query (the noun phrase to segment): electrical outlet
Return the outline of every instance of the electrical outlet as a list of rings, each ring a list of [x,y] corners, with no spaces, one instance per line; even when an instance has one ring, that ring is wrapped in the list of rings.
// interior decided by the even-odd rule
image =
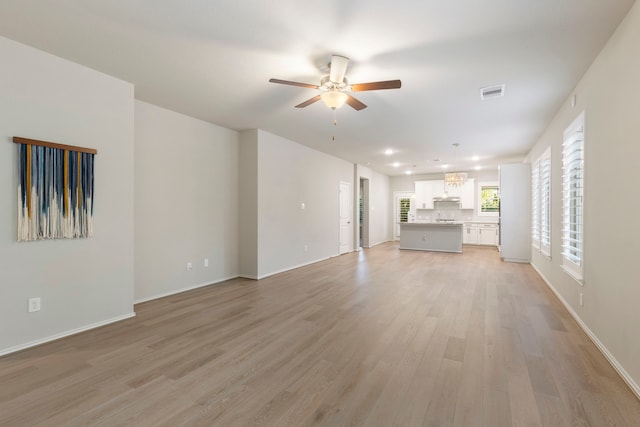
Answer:
[[[204,267],[208,267],[209,265],[209,260],[210,259],[206,258],[204,260]]]
[[[186,270],[188,271],[192,271],[193,267],[193,264],[190,262],[189,261],[186,265]]]
[[[30,298],[28,301],[28,310],[29,312],[33,312],[40,311],[41,309],[41,300],[40,296],[35,298]]]
[[[306,243],[304,246],[304,252],[308,252],[308,246]]]
[[[579,302],[581,307],[583,307],[583,293],[580,293],[579,298]]]

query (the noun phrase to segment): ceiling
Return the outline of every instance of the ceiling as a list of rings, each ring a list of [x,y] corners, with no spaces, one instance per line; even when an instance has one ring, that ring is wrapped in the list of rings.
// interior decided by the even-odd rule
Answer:
[[[118,0],[108,1],[66,0],[1,0],[0,5],[0,35],[43,50],[135,84],[135,98],[232,129],[259,128],[391,176],[410,170],[419,173],[442,171],[442,164],[450,164],[449,169],[495,168],[498,163],[522,160],[633,4],[634,0],[395,0],[328,0],[313,3],[299,0]],[[332,53],[351,58],[347,74],[350,83],[401,79],[402,89],[360,92],[354,95],[369,107],[359,112],[345,106],[334,112],[319,102],[301,110],[293,107],[317,93],[312,89],[268,83],[270,77],[319,85]],[[506,84],[505,97],[480,101],[479,89],[496,84]],[[393,155],[384,155],[386,149],[393,149]]]

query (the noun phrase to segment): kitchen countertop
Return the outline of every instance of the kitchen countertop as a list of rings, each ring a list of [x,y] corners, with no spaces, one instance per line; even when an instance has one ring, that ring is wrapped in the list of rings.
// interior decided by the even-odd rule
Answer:
[[[455,221],[451,222],[443,221],[439,222],[421,221],[415,221],[413,222],[401,222],[398,224],[403,225],[417,226],[430,225],[435,225],[439,226],[448,225],[462,225],[465,223],[462,221]]]
[[[492,224],[497,225],[499,224],[498,221],[480,221],[474,220],[476,221],[463,221],[463,223],[470,224]]]

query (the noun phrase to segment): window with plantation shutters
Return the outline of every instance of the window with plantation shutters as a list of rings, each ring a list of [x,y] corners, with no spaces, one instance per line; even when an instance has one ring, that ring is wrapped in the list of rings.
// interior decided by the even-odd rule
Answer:
[[[563,190],[562,245],[563,267],[568,273],[578,280],[582,280],[583,268],[583,208],[584,186],[584,112],[565,130],[563,146]]]
[[[538,249],[546,256],[550,256],[551,226],[551,161],[550,148],[547,148],[543,154],[533,162],[532,167],[531,185],[532,195],[531,205],[532,209],[531,234],[533,246]]]
[[[543,254],[547,256],[551,255],[550,249],[551,233],[551,159],[550,148],[547,149],[540,159],[540,209],[540,249]]]
[[[532,244],[534,247],[539,249],[540,245],[540,175],[539,171],[540,159],[533,162],[531,170],[532,175],[531,180],[531,193],[532,197],[531,204],[532,211],[531,216],[531,233]]]

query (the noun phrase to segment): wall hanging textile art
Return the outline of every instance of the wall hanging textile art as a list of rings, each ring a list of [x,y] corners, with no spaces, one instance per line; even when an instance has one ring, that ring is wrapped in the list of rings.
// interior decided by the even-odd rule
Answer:
[[[71,238],[85,238],[93,235],[94,177],[94,160],[97,150],[15,137],[12,139],[18,146],[18,241],[28,241],[46,239]]]

